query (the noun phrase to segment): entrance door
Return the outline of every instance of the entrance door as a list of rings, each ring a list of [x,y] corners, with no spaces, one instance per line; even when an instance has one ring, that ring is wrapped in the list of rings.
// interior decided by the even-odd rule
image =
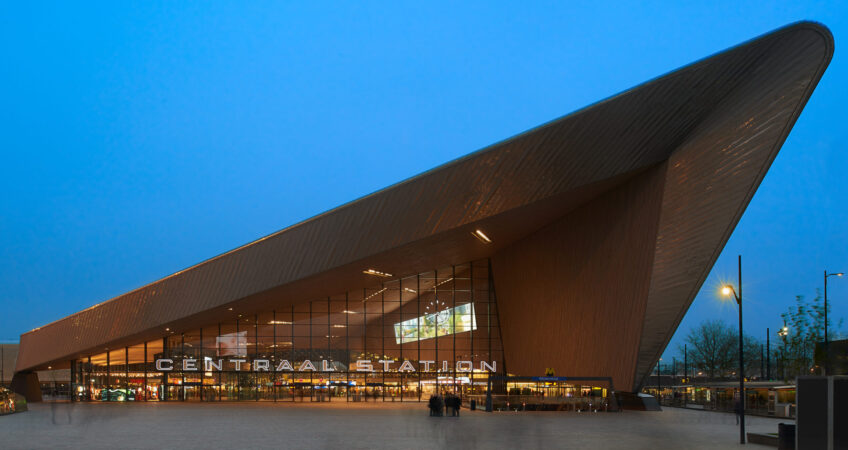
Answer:
[[[188,401],[201,401],[201,394],[202,386],[198,385],[185,385],[183,388],[183,393],[184,397],[183,400]]]
[[[294,386],[294,401],[299,402],[307,402],[312,401],[313,393],[312,385],[307,383],[296,383]]]

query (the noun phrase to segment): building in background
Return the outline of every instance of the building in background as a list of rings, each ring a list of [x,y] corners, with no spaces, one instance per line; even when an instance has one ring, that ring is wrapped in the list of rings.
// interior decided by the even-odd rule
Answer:
[[[58,398],[67,399],[70,394],[70,369],[57,369],[53,370],[51,366],[48,370],[37,371],[36,374],[39,381],[40,392],[43,398]],[[15,343],[0,343],[0,386],[9,388],[11,386],[19,348],[19,344]]]
[[[35,370],[69,369],[74,400],[128,400],[417,401],[441,390],[460,391],[463,395],[510,394],[564,398],[604,396],[612,391],[638,392],[676,329],[831,59],[834,44],[828,30],[817,24],[799,22],[680,69],[605,100],[122,295],[22,335],[14,383],[22,390],[39,382]]]
[[[15,367],[19,345],[16,343],[0,343],[0,386],[8,387],[11,383],[12,377],[15,371]]]

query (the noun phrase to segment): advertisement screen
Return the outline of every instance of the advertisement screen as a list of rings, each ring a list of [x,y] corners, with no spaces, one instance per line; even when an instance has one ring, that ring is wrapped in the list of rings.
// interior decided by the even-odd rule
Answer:
[[[247,331],[241,331],[241,332],[225,334],[216,337],[217,356],[242,356],[247,354]]]
[[[396,338],[396,343],[400,344],[454,334],[476,330],[476,321],[473,303],[467,303],[435,313],[426,315],[413,319],[394,324],[394,330]]]

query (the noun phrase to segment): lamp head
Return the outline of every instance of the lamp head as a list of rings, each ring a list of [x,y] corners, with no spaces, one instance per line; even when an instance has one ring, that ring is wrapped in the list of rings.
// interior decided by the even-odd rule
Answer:
[[[727,285],[726,285],[722,287],[721,291],[722,295],[727,297],[732,295],[733,293],[733,289],[731,286]]]

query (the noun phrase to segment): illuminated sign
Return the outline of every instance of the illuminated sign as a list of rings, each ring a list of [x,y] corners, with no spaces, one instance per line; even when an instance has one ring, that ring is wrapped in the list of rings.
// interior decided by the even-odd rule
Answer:
[[[450,362],[446,360],[441,361],[442,365],[438,366],[434,360],[419,360],[417,369],[409,359],[401,362],[390,360],[378,360],[376,365],[370,360],[357,360],[354,367],[356,372],[376,372],[378,367],[383,372],[416,372],[420,369],[424,372],[430,372],[436,368],[440,371],[446,372],[450,370]],[[155,361],[156,370],[166,372],[175,370],[190,371],[202,371],[207,372],[224,370],[225,360],[221,359],[214,360],[207,357],[201,360],[193,358],[182,359],[180,363],[175,366],[175,360],[170,358],[160,358]],[[274,366],[270,360],[264,359],[253,359],[249,369],[255,372],[262,371],[272,371],[279,372],[296,370],[289,360],[283,360]],[[332,372],[336,371],[332,361],[320,360],[320,371],[311,360],[304,360],[297,366],[297,372],[310,371]],[[453,368],[457,372],[472,372],[474,368],[472,361],[456,361]],[[479,371],[488,372],[497,372],[497,361],[479,361]],[[242,371],[243,364],[247,363],[248,359],[228,359],[225,363],[231,365],[233,371]],[[401,363],[396,368],[391,365]]]
[[[396,343],[400,344],[465,332],[476,330],[476,322],[474,306],[471,302],[459,306],[447,308],[442,311],[424,315],[416,318],[394,324],[394,330],[396,338]]]

